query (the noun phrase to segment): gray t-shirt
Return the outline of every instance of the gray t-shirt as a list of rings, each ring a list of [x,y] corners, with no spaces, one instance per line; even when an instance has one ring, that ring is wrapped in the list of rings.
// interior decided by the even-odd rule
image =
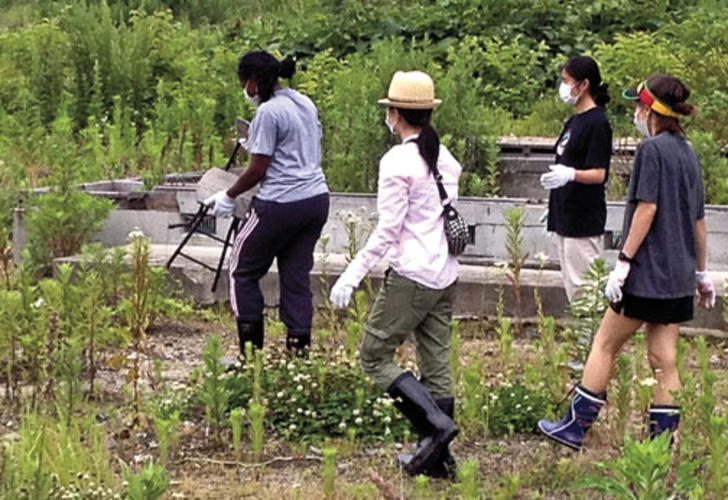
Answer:
[[[657,136],[644,140],[637,150],[628,190],[624,221],[624,236],[628,234],[637,204],[641,201],[657,204],[657,210],[651,228],[636,255],[624,287],[625,292],[638,297],[661,299],[681,298],[695,295],[696,247],[694,233],[695,222],[704,217],[704,190],[699,160],[687,141],[678,134],[664,132]]]
[[[258,107],[251,124],[249,138],[245,147],[249,153],[270,156],[271,161],[266,174],[260,184],[257,198],[278,202],[291,202],[305,199],[328,192],[325,176],[321,168],[321,140],[322,134],[316,106],[309,98],[290,88],[281,88],[267,101]]]

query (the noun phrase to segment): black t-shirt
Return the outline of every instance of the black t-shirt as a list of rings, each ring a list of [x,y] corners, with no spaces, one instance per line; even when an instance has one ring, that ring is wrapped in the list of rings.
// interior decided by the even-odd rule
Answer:
[[[612,149],[612,131],[603,107],[596,107],[582,113],[571,116],[567,121],[556,145],[556,162],[580,170],[603,168],[607,169],[604,184],[590,185],[571,182],[560,188],[551,190],[549,201],[548,230],[566,237],[591,237],[603,234],[606,221],[606,208],[605,185],[608,177],[610,160]]]

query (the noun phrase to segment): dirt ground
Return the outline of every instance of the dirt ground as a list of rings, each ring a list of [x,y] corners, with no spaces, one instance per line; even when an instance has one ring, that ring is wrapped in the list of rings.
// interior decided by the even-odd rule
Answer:
[[[201,414],[181,423],[181,440],[172,452],[167,466],[172,479],[166,498],[209,499],[259,498],[264,499],[324,499],[320,449],[285,442],[267,430],[263,460],[259,462],[212,445],[212,438]],[[593,469],[593,462],[617,456],[618,448],[608,440],[612,409],[608,407],[582,452],[574,452],[553,444],[535,434],[518,434],[505,438],[461,434],[450,447],[459,462],[472,458],[478,458],[481,498],[595,498],[595,493],[574,488],[572,484],[575,477]],[[221,334],[229,356],[236,355],[237,341],[233,323],[224,317],[218,321],[186,320],[163,320],[149,332],[148,356],[144,358],[145,392],[183,390],[192,370],[201,365],[201,353],[206,338],[213,333]],[[365,447],[340,441],[336,481],[336,499],[363,498],[420,498],[414,494],[415,482],[396,466],[396,454],[410,448],[411,443]],[[121,372],[105,367],[98,375],[102,391],[94,406],[105,409],[96,418],[110,429],[108,446],[112,456],[130,463],[141,463],[158,454],[151,422],[132,432],[127,413],[121,410],[126,382]],[[481,322],[473,322],[462,325],[461,360],[464,365],[471,356],[478,356],[496,374],[497,344]],[[711,366],[720,374],[715,388],[718,401],[725,401],[728,394],[728,353],[724,341],[712,342]],[[459,498],[459,491],[456,482],[431,479],[430,488],[434,498]],[[518,356],[524,359],[531,340],[522,338],[513,344]],[[274,327],[268,329],[267,343],[284,343],[283,333]],[[161,381],[154,377],[153,357],[161,361]],[[401,354],[404,359],[413,359],[412,347],[405,347]],[[635,415],[631,426],[640,427],[639,417]]]
[[[173,478],[167,498],[212,499],[230,498],[303,499],[323,499],[320,449],[286,443],[267,432],[263,462],[254,462],[211,447],[209,431],[202,422],[182,422],[182,439],[167,465]],[[616,456],[619,450],[607,439],[611,409],[607,408],[606,418],[600,419],[584,450],[576,453],[555,445],[534,434],[519,434],[506,438],[461,435],[451,447],[459,461],[476,457],[480,462],[479,478],[483,498],[594,498],[593,492],[575,490],[571,487],[574,477],[590,469],[593,462]],[[412,443],[360,448],[349,443],[338,443],[339,453],[336,486],[337,498],[413,498],[414,481],[396,467],[396,453],[410,447]],[[162,372],[166,385],[184,384],[194,366],[200,366],[200,356],[205,339],[212,333],[222,334],[229,356],[236,354],[235,326],[228,322],[166,321],[150,332],[149,351],[162,360]],[[469,356],[480,356],[486,364],[493,362],[498,348],[491,335],[485,335],[482,324],[473,322],[463,327],[461,350],[464,364]],[[138,433],[116,449],[119,456],[131,461],[154,453],[155,442],[149,440],[149,433]],[[713,345],[712,366],[720,372],[717,394],[728,394],[728,355],[723,344]],[[430,480],[430,488],[436,498],[458,498],[458,486],[451,481]],[[101,374],[108,393],[125,383],[111,371]],[[284,342],[282,332],[270,327],[267,342]],[[531,340],[515,341],[515,349],[521,356]],[[413,357],[411,348],[405,348],[402,354],[405,359]]]

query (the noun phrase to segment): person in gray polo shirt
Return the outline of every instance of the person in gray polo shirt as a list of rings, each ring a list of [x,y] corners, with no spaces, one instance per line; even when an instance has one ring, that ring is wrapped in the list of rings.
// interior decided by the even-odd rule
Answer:
[[[289,58],[279,61],[263,50],[245,54],[239,61],[238,78],[248,100],[257,107],[245,146],[251,157],[250,165],[233,186],[210,197],[206,202],[217,216],[229,216],[233,210],[235,197],[259,184],[259,190],[237,235],[230,258],[230,300],[237,322],[241,356],[246,342],[260,349],[264,344],[264,302],[259,283],[276,257],[280,280],[280,318],[287,328],[286,346],[303,355],[310,344],[313,309],[310,282],[314,248],[328,216],[329,204],[328,187],[321,166],[321,143],[322,131],[316,106],[309,98],[290,88],[281,87],[278,77],[291,78],[295,71],[295,62]]]
[[[611,304],[595,336],[580,384],[573,389],[575,393],[566,415],[556,423],[543,418],[538,424],[539,430],[551,439],[575,449],[580,449],[585,436],[606,400],[606,391],[614,362],[623,345],[636,331],[644,326],[649,361],[657,383],[654,388],[654,402],[649,409],[649,436],[653,438],[665,432],[674,432],[679,425],[680,408],[674,404],[674,394],[682,388],[676,364],[679,324],[692,319],[695,296],[702,307],[711,308],[715,302],[715,289],[707,271],[707,231],[705,222],[704,191],[700,165],[697,156],[686,139],[678,119],[693,112],[693,106],[687,103],[690,93],[682,81],[668,75],[652,75],[636,89],[625,91],[624,97],[636,102],[634,125],[646,138],[637,149],[627,195],[624,223],[626,238],[616,264],[609,277],[605,293]]]

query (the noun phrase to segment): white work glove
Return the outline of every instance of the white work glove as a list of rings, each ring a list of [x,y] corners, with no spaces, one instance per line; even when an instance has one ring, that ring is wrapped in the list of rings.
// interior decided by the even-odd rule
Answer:
[[[716,294],[714,284],[712,280],[711,280],[707,271],[696,271],[696,287],[699,297],[698,304],[705,309],[710,309],[715,306]]]
[[[331,289],[330,296],[330,301],[335,307],[342,308],[346,307],[350,302],[354,289],[354,287],[341,281],[343,278],[339,278]]]
[[[605,294],[610,303],[620,303],[623,297],[622,288],[630,271],[630,263],[623,260],[617,260],[614,268],[611,272],[608,279],[605,290]]]
[[[220,217],[228,217],[232,215],[235,205],[234,199],[229,197],[226,191],[222,190],[204,200],[203,204],[207,206],[213,206],[212,215]]]
[[[561,187],[574,180],[576,169],[559,164],[549,166],[550,172],[542,174],[540,178],[540,181],[543,188],[549,190],[555,189]]]

